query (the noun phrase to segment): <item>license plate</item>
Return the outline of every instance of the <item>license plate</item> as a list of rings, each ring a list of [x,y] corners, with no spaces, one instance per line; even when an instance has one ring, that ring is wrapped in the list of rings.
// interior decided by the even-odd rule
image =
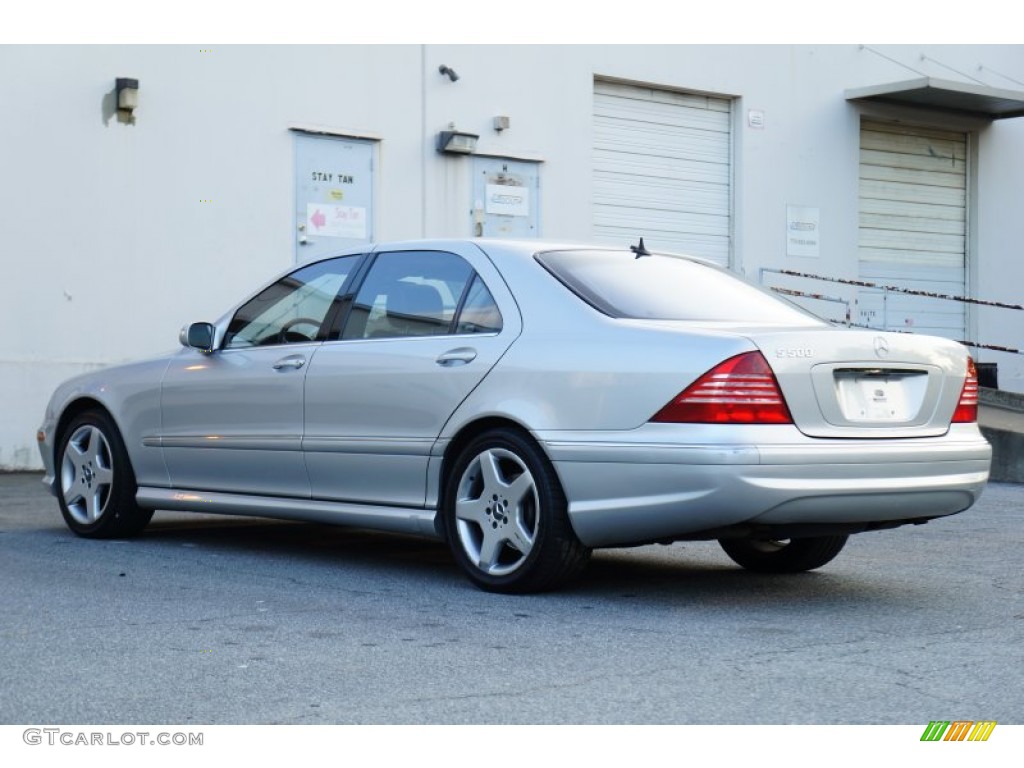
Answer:
[[[911,420],[916,414],[917,408],[908,397],[908,380],[904,377],[895,377],[891,378],[874,376],[867,377],[845,376],[837,379],[839,400],[844,417],[851,422],[899,422]]]

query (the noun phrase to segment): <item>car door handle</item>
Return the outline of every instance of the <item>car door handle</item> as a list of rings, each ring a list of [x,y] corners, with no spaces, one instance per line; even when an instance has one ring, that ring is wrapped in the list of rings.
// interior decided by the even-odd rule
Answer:
[[[436,360],[437,364],[443,366],[451,366],[459,364],[466,364],[474,360],[477,355],[476,350],[468,347],[463,347],[450,350],[440,355]]]
[[[299,369],[305,365],[306,361],[305,357],[301,355],[291,355],[276,361],[272,366],[274,370]]]

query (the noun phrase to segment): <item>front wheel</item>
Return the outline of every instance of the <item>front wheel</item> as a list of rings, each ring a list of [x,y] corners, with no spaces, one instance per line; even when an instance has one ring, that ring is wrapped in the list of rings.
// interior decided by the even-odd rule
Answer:
[[[723,539],[718,542],[731,559],[745,569],[763,573],[793,573],[811,570],[825,565],[838,555],[848,539],[848,535],[834,535],[817,537],[786,539],[755,538],[747,539]]]
[[[566,498],[550,461],[529,437],[510,429],[496,429],[480,435],[462,450],[447,473],[442,514],[449,545],[459,566],[475,584],[488,591],[511,593],[537,592],[554,588],[579,573],[591,553],[576,537],[568,519]]]
[[[58,500],[65,523],[78,535],[89,538],[119,538],[138,534],[148,523],[154,512],[139,508],[135,499],[137,488],[135,477],[118,429],[106,412],[98,411],[85,411],[75,417],[61,433],[56,460],[59,481]]]

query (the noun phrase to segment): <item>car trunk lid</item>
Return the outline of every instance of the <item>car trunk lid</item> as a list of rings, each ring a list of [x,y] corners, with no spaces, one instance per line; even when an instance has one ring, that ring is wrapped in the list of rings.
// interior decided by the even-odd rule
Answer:
[[[775,374],[797,428],[808,436],[838,438],[933,436],[946,433],[958,402],[967,371],[967,353],[963,346],[949,340],[917,335],[846,329],[804,329],[753,331],[743,333],[760,349]]]

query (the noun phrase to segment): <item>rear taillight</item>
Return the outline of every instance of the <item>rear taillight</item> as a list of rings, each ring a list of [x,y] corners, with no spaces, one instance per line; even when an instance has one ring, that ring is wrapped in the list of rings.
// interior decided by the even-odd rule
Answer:
[[[952,419],[952,423],[971,423],[977,421],[979,392],[976,366],[972,358],[968,357],[967,362],[967,373],[957,406]]]
[[[653,422],[735,424],[790,424],[792,419],[773,372],[760,352],[750,352],[728,359],[703,375],[652,417]]]

